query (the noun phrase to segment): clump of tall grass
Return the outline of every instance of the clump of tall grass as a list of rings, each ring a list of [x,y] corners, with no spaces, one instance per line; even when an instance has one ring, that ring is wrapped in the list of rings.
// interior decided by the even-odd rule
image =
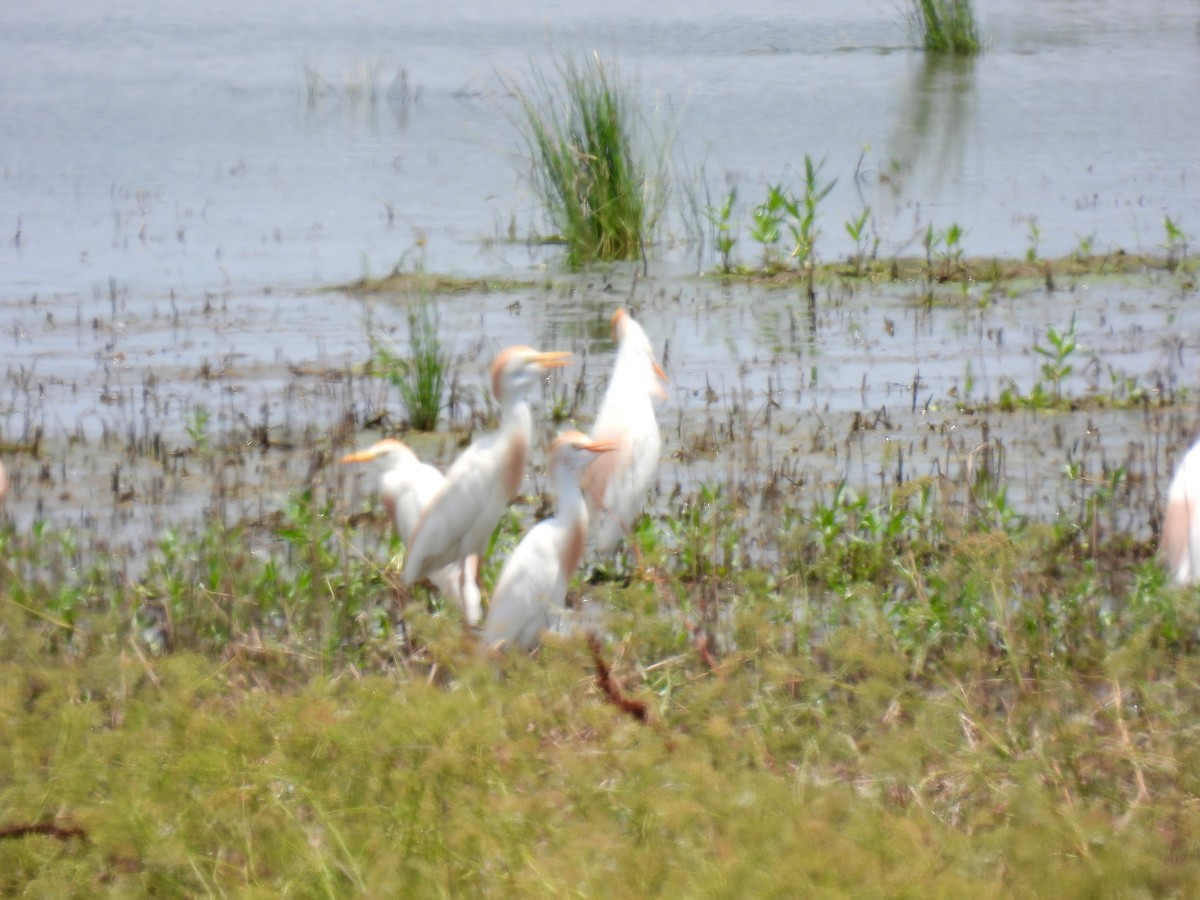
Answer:
[[[567,264],[573,268],[595,261],[632,260],[644,255],[645,245],[652,235],[662,212],[665,153],[661,151],[657,162],[650,166],[640,155],[636,132],[641,118],[628,88],[622,84],[616,71],[594,54],[584,66],[565,58],[556,67],[556,79],[541,71],[535,72],[530,88],[513,87],[524,114],[518,124],[528,145],[533,183],[552,225],[567,247]]]
[[[971,0],[911,0],[908,16],[911,28],[920,39],[925,52],[940,54],[973,55],[982,50],[977,19]]]
[[[378,338],[372,339],[375,356],[374,364],[398,388],[410,427],[422,431],[431,431],[437,428],[442,408],[442,402],[450,367],[450,360],[439,334],[437,311],[432,301],[422,300],[410,309],[408,316],[409,334],[409,356],[403,357]]]

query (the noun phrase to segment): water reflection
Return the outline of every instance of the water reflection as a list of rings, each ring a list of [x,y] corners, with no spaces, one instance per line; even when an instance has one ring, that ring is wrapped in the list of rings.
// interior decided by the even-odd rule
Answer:
[[[411,86],[407,69],[403,66],[397,67],[388,79],[389,70],[379,65],[362,63],[338,77],[325,72],[313,65],[306,63],[303,68],[305,106],[311,121],[320,122],[333,111],[376,124],[382,111],[388,113],[398,131],[407,130],[412,110],[419,96],[419,89]]]
[[[889,168],[879,176],[886,196],[898,202],[906,196],[936,202],[945,186],[963,178],[967,165],[966,147],[977,117],[976,60],[972,57],[949,57],[920,54],[915,69],[899,96],[896,124],[884,153]]]

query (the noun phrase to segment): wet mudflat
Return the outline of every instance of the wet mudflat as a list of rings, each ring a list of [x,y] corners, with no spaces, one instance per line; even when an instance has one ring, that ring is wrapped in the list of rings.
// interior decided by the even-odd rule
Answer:
[[[665,449],[650,512],[661,519],[713,487],[747,508],[745,526],[770,535],[783,504],[800,509],[840,484],[883,501],[904,482],[923,478],[958,479],[988,459],[1019,514],[1052,521],[1119,469],[1122,475],[1121,527],[1148,538],[1174,462],[1191,437],[1200,316],[1187,273],[1158,270],[1135,275],[1078,275],[1048,291],[1037,281],[937,286],[841,278],[824,285],[812,307],[799,288],[706,278],[654,280],[623,271],[437,297],[441,333],[452,356],[452,388],[440,434],[406,436],[424,457],[447,466],[469,433],[490,427],[485,369],[493,355],[511,342],[574,351],[577,364],[548,382],[537,413],[542,444],[567,423],[586,429],[598,405],[613,357],[606,321],[618,304],[633,308],[656,344],[672,382],[660,410]],[[412,292],[223,293],[136,305],[118,289],[57,310],[32,299],[4,305],[13,355],[4,373],[6,446],[13,483],[7,511],[22,528],[43,520],[133,558],[151,550],[166,528],[189,527],[210,514],[229,525],[271,515],[296,491],[314,487],[345,512],[368,505],[374,476],[344,471],[334,462],[349,446],[407,430],[398,391],[370,368],[372,335],[406,353]],[[1043,371],[1051,331],[1067,332],[1073,321],[1078,343],[1057,386]],[[1049,410],[1011,403],[1039,387],[1067,399]],[[546,487],[535,471],[525,493],[534,498]]]

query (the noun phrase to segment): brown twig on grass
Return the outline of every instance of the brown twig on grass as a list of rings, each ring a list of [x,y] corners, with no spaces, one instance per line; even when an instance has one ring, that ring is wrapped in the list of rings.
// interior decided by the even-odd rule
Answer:
[[[708,634],[701,626],[694,629],[689,628],[693,636],[694,645],[701,659],[709,670],[719,678],[723,680],[725,677],[709,649]]]
[[[0,827],[0,839],[25,837],[31,835],[44,835],[66,841],[76,837],[87,842],[88,838],[87,832],[81,826],[60,826],[50,822],[43,822],[39,823],[25,823]]]
[[[610,667],[603,658],[598,637],[593,632],[587,638],[596,666],[596,683],[602,694],[615,706],[633,717],[643,724],[649,724],[649,709],[643,701],[627,697],[612,675]]]

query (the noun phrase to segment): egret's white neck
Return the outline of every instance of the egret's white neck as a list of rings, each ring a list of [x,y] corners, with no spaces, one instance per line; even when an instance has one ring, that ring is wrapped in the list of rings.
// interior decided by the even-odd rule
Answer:
[[[516,431],[529,437],[532,426],[532,419],[530,398],[527,391],[506,391],[500,398],[500,417],[499,430],[506,432]]]
[[[557,500],[557,508],[556,519],[568,526],[581,524],[586,527],[588,514],[580,486],[580,472],[565,464],[554,465],[553,475]]]

